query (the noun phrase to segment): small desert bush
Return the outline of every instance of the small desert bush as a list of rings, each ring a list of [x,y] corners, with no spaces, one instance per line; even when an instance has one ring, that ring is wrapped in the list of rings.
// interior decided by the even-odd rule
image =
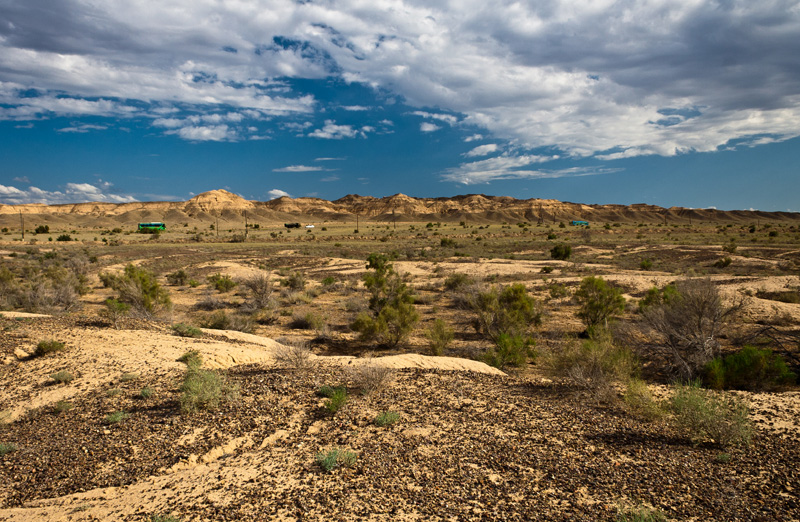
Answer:
[[[400,417],[399,413],[392,411],[387,411],[381,413],[376,416],[374,420],[374,424],[379,427],[384,427],[389,426],[399,421]]]
[[[148,399],[153,396],[154,392],[151,387],[145,387],[139,392],[138,396],[142,399]]]
[[[646,382],[640,379],[633,378],[628,381],[623,397],[624,402],[629,412],[635,416],[647,420],[655,420],[663,417],[666,413],[659,402],[653,396]]]
[[[362,311],[351,325],[352,329],[360,333],[362,340],[373,340],[393,346],[405,341],[410,335],[419,319],[419,315],[414,306],[414,297],[410,289],[391,265],[387,256],[373,253],[369,255],[367,266],[368,270],[363,277],[365,286],[370,293],[368,311]]]
[[[611,286],[601,277],[591,276],[583,279],[580,286],[574,295],[580,305],[578,316],[583,320],[589,334],[593,335],[598,328],[608,328],[608,323],[624,310],[625,300],[618,289]]]
[[[248,333],[252,333],[255,328],[251,317],[239,314],[233,314],[229,315],[223,310],[219,310],[207,316],[201,323],[201,326],[208,329],[229,330],[233,330]]]
[[[660,510],[646,506],[637,506],[639,507],[619,508],[616,522],[667,522],[667,517]]]
[[[273,311],[277,306],[277,302],[273,295],[273,289],[272,282],[269,276],[265,274],[257,274],[243,280],[239,283],[249,291],[249,298],[244,307],[253,311],[262,310],[268,310]]]
[[[116,424],[130,417],[130,415],[123,411],[117,411],[107,415],[104,420],[105,424]]]
[[[669,286],[662,291],[651,290],[640,304],[640,311],[645,329],[644,333],[650,342],[642,347],[642,351],[649,356],[653,354],[656,361],[665,361],[678,377],[684,380],[691,380],[702,374],[707,364],[719,355],[720,344],[718,339],[728,322],[736,316],[742,305],[741,300],[729,306],[724,303],[716,285],[710,279],[687,279],[679,282],[671,288]]]
[[[719,259],[713,264],[714,268],[723,269],[721,268],[726,268],[731,265],[732,261],[733,260],[729,257],[726,257]]]
[[[179,286],[183,286],[187,284],[189,278],[185,270],[181,269],[166,275],[167,282],[173,285]]]
[[[343,387],[335,387],[328,385],[323,385],[316,391],[316,395],[320,397],[328,398],[332,397],[337,390],[344,390],[346,394],[346,389]]]
[[[467,275],[462,273],[453,273],[446,278],[443,284],[444,290],[451,291],[459,291],[464,287],[469,285],[474,284],[474,280]]]
[[[454,331],[441,319],[437,318],[431,327],[427,330],[426,334],[429,344],[430,354],[436,356],[441,356],[446,348],[451,344],[454,338]]]
[[[281,280],[280,284],[290,289],[299,291],[304,289],[307,283],[306,277],[302,273],[298,272],[293,272],[285,279]]]
[[[721,447],[748,445],[752,439],[753,429],[748,406],[731,394],[724,392],[717,392],[700,388],[696,381],[687,385],[677,385],[670,404],[674,417],[676,425],[688,434],[693,441],[700,442],[711,440]]]
[[[524,367],[530,357],[534,355],[532,348],[533,344],[529,338],[518,335],[510,335],[502,332],[496,340],[495,347],[485,352],[481,358],[486,364],[502,370],[510,366],[518,368]]]
[[[276,351],[275,356],[276,363],[282,367],[297,370],[306,371],[316,367],[316,360],[309,348],[308,343],[303,341],[295,341],[289,340],[287,341],[282,341],[283,346]]]
[[[178,360],[185,363],[189,369],[199,369],[202,365],[202,357],[197,350],[190,350],[182,355]]]
[[[117,328],[121,319],[129,314],[131,307],[128,303],[122,302],[113,298],[107,298],[104,303],[104,307],[100,312],[101,317],[106,319],[116,328]]]
[[[119,293],[118,300],[128,304],[138,313],[150,317],[164,310],[170,309],[172,304],[168,292],[158,282],[155,273],[128,263],[122,275],[115,275],[101,272],[100,277],[105,286],[113,288]]]
[[[343,387],[337,387],[332,389],[328,398],[323,405],[324,407],[329,413],[334,414],[340,410],[343,407],[347,400],[347,390]],[[328,390],[321,390],[320,391],[328,392]]]
[[[569,294],[567,287],[563,284],[554,283],[548,286],[549,294],[551,299],[558,299],[567,297]]]
[[[170,515],[154,515],[156,514],[150,516],[149,522],[181,522],[180,518]]]
[[[171,328],[175,334],[182,337],[186,337],[197,338],[202,337],[203,333],[199,328],[182,323],[175,323]]]
[[[14,452],[18,450],[18,446],[16,444],[12,443],[0,443],[0,456],[3,456],[10,453]]]
[[[139,373],[127,372],[123,373],[120,377],[120,381],[123,382],[129,382],[135,380],[139,378]]]
[[[336,448],[328,451],[317,454],[316,461],[327,473],[338,467],[350,467],[356,464],[357,459],[357,455],[353,452]]]
[[[553,247],[550,251],[551,258],[558,260],[568,260],[571,256],[572,250],[570,245],[562,244],[558,244]]]
[[[225,293],[230,291],[237,286],[236,282],[232,280],[230,276],[218,273],[207,277],[207,281],[220,293]]]
[[[792,373],[784,360],[779,356],[774,354],[769,350],[761,350],[752,346],[745,346],[741,351],[723,357],[714,358],[705,368],[705,381],[708,386],[718,389],[770,390],[793,384],[796,380],[796,375]]]
[[[617,396],[614,384],[621,382],[627,382],[637,368],[637,362],[631,351],[626,348],[617,346],[608,338],[590,339],[583,342],[574,341],[569,343],[559,350],[552,350],[545,357],[544,365],[548,373],[554,378],[565,378],[575,385],[591,394],[596,400],[606,402],[614,401]]]
[[[353,367],[349,370],[351,379],[356,387],[365,395],[379,390],[388,385],[392,378],[394,373],[392,369],[384,366],[381,366],[369,362]]]
[[[53,410],[57,413],[62,413],[73,409],[74,405],[66,400],[60,400],[55,403]]]
[[[311,312],[309,312],[303,315],[294,315],[288,326],[293,329],[307,329],[320,330],[324,327],[325,323],[324,319]]]
[[[209,295],[194,304],[194,308],[198,310],[209,311],[213,311],[218,310],[224,308],[228,306],[226,302],[212,295]]]
[[[541,325],[543,312],[535,299],[528,295],[525,285],[521,284],[515,284],[507,287],[492,287],[485,291],[477,290],[473,291],[465,297],[466,304],[476,315],[473,325],[478,333],[485,335],[496,343],[501,335],[526,337],[530,328]]]
[[[237,395],[237,390],[227,383],[226,379],[219,373],[190,366],[180,389],[182,393],[180,400],[180,405],[182,412],[190,414],[202,410],[216,410],[222,402],[234,399]]]
[[[53,353],[63,351],[65,348],[65,343],[53,340],[43,340],[38,343],[36,348],[33,354],[38,357],[47,355]]]

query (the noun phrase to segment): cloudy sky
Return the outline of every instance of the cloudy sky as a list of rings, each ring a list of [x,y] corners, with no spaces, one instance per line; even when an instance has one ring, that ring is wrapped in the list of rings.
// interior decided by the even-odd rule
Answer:
[[[800,211],[800,0],[542,0],[489,2],[473,0],[0,0],[0,203],[186,199],[205,190],[224,188],[250,199],[264,200],[283,195],[338,198],[350,193],[381,197],[399,192],[423,198],[473,193],[582,202]]]

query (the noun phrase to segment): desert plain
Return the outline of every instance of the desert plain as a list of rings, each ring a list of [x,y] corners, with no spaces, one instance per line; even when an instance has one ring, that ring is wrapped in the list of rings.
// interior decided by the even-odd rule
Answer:
[[[401,195],[380,199],[351,196],[335,202],[308,199],[249,202],[224,191],[212,191],[187,202],[0,207],[0,521],[404,520],[800,520],[800,392],[793,381],[709,393],[746,407],[747,437],[730,441],[686,428],[670,405],[681,376],[664,353],[640,303],[670,285],[698,281],[715,289],[726,312],[714,333],[714,353],[722,358],[749,346],[771,351],[795,374],[800,368],[800,214],[587,205],[478,196],[423,201]],[[374,313],[367,258],[380,253],[405,289],[417,318],[399,339],[356,332],[358,315]],[[536,320],[525,326],[524,360],[498,357],[501,343],[480,320],[474,296],[521,285],[536,307]],[[594,341],[623,348],[633,357],[625,374],[585,376],[556,363],[562,353]],[[582,315],[581,287],[586,278],[601,278],[625,301],[602,325],[602,340],[595,340]],[[149,308],[126,307],[125,271],[151,274],[168,300]],[[192,406],[187,381],[192,372],[217,380],[219,396]],[[137,234],[138,222],[164,221],[168,228],[159,234]],[[49,352],[39,345],[53,341],[64,345]],[[570,247],[566,257],[553,252],[558,247]]]

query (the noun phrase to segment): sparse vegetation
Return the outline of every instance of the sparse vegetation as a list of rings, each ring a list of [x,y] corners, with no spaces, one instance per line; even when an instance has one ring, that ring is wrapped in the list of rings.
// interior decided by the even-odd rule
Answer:
[[[335,448],[328,451],[317,454],[316,461],[327,473],[338,467],[349,467],[354,466],[357,460],[357,455],[352,451]]]
[[[158,282],[155,274],[145,269],[136,266],[132,264],[127,264],[122,275],[116,275],[108,273],[101,273],[100,277],[105,286],[111,287],[119,293],[118,300],[129,305],[139,314],[149,317],[170,309],[172,305],[169,294]]]
[[[388,385],[393,375],[393,369],[370,362],[367,363],[358,365],[354,367],[350,370],[350,376],[356,387],[364,394],[369,394],[378,391]]]
[[[74,376],[70,372],[65,370],[60,371],[55,373],[49,376],[56,384],[67,384],[74,380]]]
[[[454,331],[440,318],[435,319],[433,324],[427,331],[426,335],[429,342],[430,355],[441,356],[454,339]]]
[[[659,298],[658,292],[652,293],[651,303],[642,309],[644,323],[653,339],[652,345],[642,347],[646,355],[661,355],[671,369],[682,379],[695,379],[710,361],[719,355],[720,344],[718,337],[728,321],[737,313],[742,304],[736,303],[730,306],[724,305],[717,288],[709,279],[682,280],[676,284],[673,290],[663,292]]]
[[[732,395],[725,392],[716,392],[700,388],[696,381],[687,385],[677,385],[671,401],[671,408],[674,414],[677,426],[685,431],[692,440],[696,442],[712,441],[723,448],[731,446],[749,445],[752,437],[753,431],[752,423],[749,417],[749,408],[741,401]]]
[[[62,342],[54,340],[43,340],[38,343],[34,352],[34,356],[40,357],[65,350],[65,344]]]
[[[718,357],[709,362],[705,369],[705,381],[710,387],[718,389],[762,390],[770,390],[794,384],[796,377],[782,358],[774,354],[769,350],[762,350],[752,346],[746,346],[737,352],[723,357]]]
[[[570,245],[564,244],[557,244],[550,250],[550,254],[552,259],[561,260],[567,260],[571,257],[572,249]]]
[[[580,307],[578,315],[583,321],[590,336],[595,334],[598,328],[608,329],[608,323],[624,310],[625,300],[618,289],[612,287],[601,277],[591,276],[583,279],[580,286],[575,295]]]
[[[328,399],[324,402],[323,406],[329,413],[334,414],[338,412],[343,407],[347,400],[347,390],[343,387],[335,387],[337,388],[320,389],[321,394],[330,392]]]
[[[218,273],[207,277],[209,284],[213,287],[220,293],[225,293],[230,291],[237,286],[236,282],[232,280],[230,276]]]
[[[182,393],[180,400],[181,411],[188,414],[206,410],[216,410],[222,402],[235,399],[239,393],[235,387],[230,385],[222,375],[214,371],[201,369],[197,366],[187,364],[188,370],[180,389]]]
[[[477,332],[484,335],[496,343],[503,334],[513,337],[527,338],[530,328],[540,326],[542,321],[542,310],[534,298],[528,295],[525,285],[521,284],[516,284],[499,288],[494,286],[487,290],[477,290],[465,297],[466,305],[477,315],[473,323]]]
[[[360,333],[362,339],[367,340],[373,339],[391,346],[395,346],[407,339],[419,319],[419,315],[414,306],[414,298],[410,290],[397,272],[395,272],[386,255],[379,254],[371,254],[368,259],[367,266],[368,270],[363,277],[365,286],[370,293],[369,306],[369,312],[364,311],[359,314],[351,325],[352,329]]]
[[[10,443],[2,442],[4,443],[0,443],[0,457],[16,451],[18,450],[18,446],[14,443]]]
[[[187,337],[196,338],[202,337],[203,333],[201,329],[182,323],[177,323],[171,326],[174,333],[179,336],[183,337]]]
[[[285,368],[306,371],[310,370],[316,366],[316,361],[308,345],[305,341],[298,341],[282,340],[282,347],[277,350],[275,355],[276,363]]]
[[[376,416],[374,420],[374,424],[379,427],[384,427],[389,426],[399,421],[400,417],[399,413],[392,411],[387,411],[381,413]]]
[[[117,411],[107,415],[104,420],[105,424],[111,425],[116,424],[130,417],[130,415],[123,411]]]

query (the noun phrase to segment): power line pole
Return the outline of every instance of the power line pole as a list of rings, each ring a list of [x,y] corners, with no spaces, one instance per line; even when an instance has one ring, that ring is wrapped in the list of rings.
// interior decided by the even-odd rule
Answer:
[[[23,243],[24,241],[25,234],[24,225],[24,220],[22,215],[21,210],[19,212],[21,224],[21,232],[22,236],[21,236]]]

